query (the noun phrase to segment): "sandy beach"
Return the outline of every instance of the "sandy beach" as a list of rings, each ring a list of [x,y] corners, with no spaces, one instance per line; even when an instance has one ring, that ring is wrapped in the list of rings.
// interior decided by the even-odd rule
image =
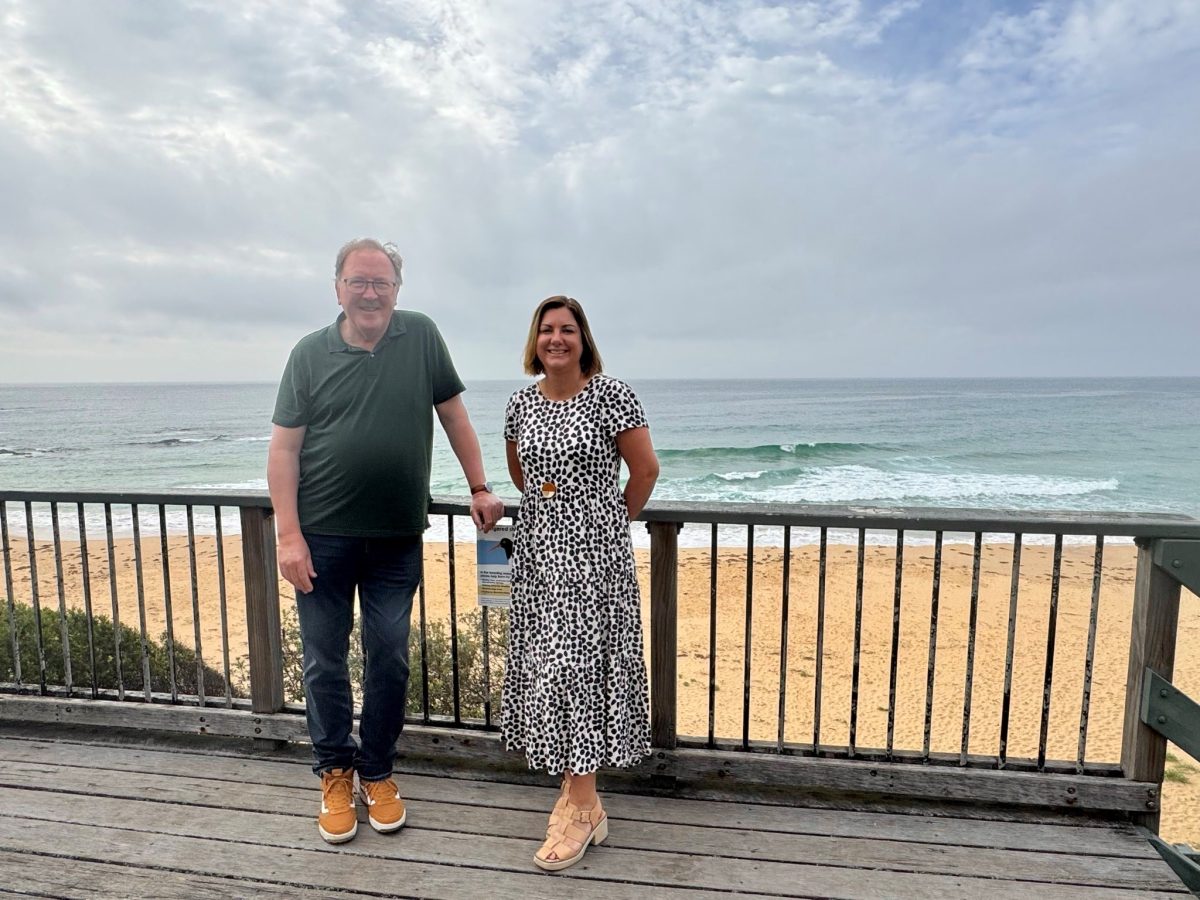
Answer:
[[[1111,762],[1119,759],[1135,555],[1132,545],[1105,547],[1085,756],[1091,761]],[[1094,546],[1065,547],[1060,585],[1047,757],[1072,761],[1077,754],[1092,584]],[[1044,680],[1051,585],[1051,547],[1027,546],[1023,549],[1014,645],[1008,755],[1012,758],[1036,756]],[[1012,545],[987,544],[981,566],[970,718],[970,752],[994,755],[998,744],[1008,630]],[[962,739],[971,578],[971,546],[948,543],[943,551],[930,748],[957,753]],[[865,564],[856,745],[863,749],[886,744],[895,572],[894,546],[868,546]],[[895,748],[920,750],[923,742],[929,643],[933,546],[911,545],[904,547],[902,609],[896,682]],[[856,547],[828,546],[820,743],[845,746],[849,739],[856,577]],[[778,736],[783,583],[782,549],[762,546],[755,551],[752,577],[750,739],[774,741]],[[708,730],[710,563],[708,549],[680,550],[678,655],[679,734],[705,736]],[[818,547],[792,548],[788,588],[785,741],[811,744],[815,705]],[[720,548],[717,564],[717,657],[714,729],[718,738],[741,739],[747,567],[743,548]],[[171,536],[168,571],[175,638],[191,647],[195,635],[193,606],[199,613],[201,647],[206,663],[220,669],[222,648],[217,549],[213,537],[197,537],[195,603],[186,539]],[[1163,836],[1200,846],[1200,765],[1172,747],[1164,793]],[[247,654],[240,541],[226,538],[224,559],[230,658]],[[142,585],[148,634],[156,638],[164,632],[166,603],[159,537],[142,538]],[[1200,601],[1184,592],[1174,683],[1193,697],[1200,697],[1200,657],[1182,651],[1200,640]],[[133,540],[121,539],[114,544],[118,615],[123,623],[138,628],[137,577]],[[430,620],[448,616],[447,544],[426,545],[426,603]],[[104,541],[92,539],[87,553],[93,611],[112,616],[109,567]],[[63,541],[62,564],[65,604],[82,608],[84,595],[79,544]],[[459,544],[455,553],[460,616],[474,608],[475,573],[472,547]],[[39,542],[36,559],[42,608],[59,606],[53,546]],[[26,544],[14,539],[11,560],[16,601],[30,602],[29,559]],[[648,598],[648,554],[639,550],[639,572],[644,598]],[[291,586],[280,584],[283,605],[292,604]],[[644,603],[644,626],[649,629],[649,603]]]

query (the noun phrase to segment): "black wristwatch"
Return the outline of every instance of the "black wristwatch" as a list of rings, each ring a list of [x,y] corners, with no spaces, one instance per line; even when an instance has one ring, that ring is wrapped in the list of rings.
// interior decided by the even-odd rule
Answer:
[[[470,486],[470,493],[473,495],[482,492],[493,493],[492,483],[484,481],[484,483]]]

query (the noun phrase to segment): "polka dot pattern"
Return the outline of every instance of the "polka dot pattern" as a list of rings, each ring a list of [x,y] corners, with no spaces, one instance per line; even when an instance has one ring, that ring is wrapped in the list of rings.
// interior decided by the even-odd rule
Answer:
[[[648,695],[638,590],[627,513],[619,485],[620,462],[615,435],[647,424],[643,408],[632,390],[623,381],[596,374],[575,397],[562,401],[548,400],[534,383],[511,396],[505,415],[505,439],[516,441],[525,483],[515,529],[508,661],[503,690],[500,732],[509,749],[524,749],[531,768],[587,774],[602,766],[625,767],[635,764],[650,751]],[[552,496],[544,496],[543,484],[553,484]]]

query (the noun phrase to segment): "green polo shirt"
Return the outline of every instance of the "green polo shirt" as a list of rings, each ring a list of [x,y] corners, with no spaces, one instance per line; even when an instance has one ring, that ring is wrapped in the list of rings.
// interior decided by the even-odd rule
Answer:
[[[420,535],[427,527],[433,435],[433,407],[465,390],[440,334],[431,319],[418,312],[395,310],[386,334],[372,352],[345,343],[339,329],[344,313],[332,325],[304,337],[293,349],[282,377],[272,421],[283,427],[307,426],[300,456],[299,517],[302,529],[317,534],[384,537]]]

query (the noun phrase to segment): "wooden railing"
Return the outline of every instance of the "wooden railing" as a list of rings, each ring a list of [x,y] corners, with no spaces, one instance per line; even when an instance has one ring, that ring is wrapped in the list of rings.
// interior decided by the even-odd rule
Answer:
[[[723,505],[655,503],[640,515],[649,533],[649,642],[653,757],[638,770],[663,788],[675,783],[749,785],[756,791],[837,792],[987,803],[1021,803],[1122,815],[1156,829],[1166,753],[1165,735],[1145,722],[1144,688],[1151,677],[1172,678],[1181,582],[1194,564],[1182,548],[1200,546],[1200,523],[1185,516],[861,508],[786,504]],[[281,605],[272,513],[266,494],[0,492],[8,671],[0,666],[0,719],[69,721],[246,736],[262,741],[302,740],[306,737]],[[482,704],[465,704],[460,640],[465,640],[453,524],[469,510],[465,502],[439,498],[430,512],[446,519],[446,600],[449,656],[448,704],[431,697],[433,657],[424,581],[419,599],[411,722],[428,727],[405,739],[419,752],[515,769],[523,767],[478,733],[496,731],[494,701],[504,662],[488,641],[496,624],[483,609],[474,639],[482,644]],[[1030,592],[1022,556],[1041,543],[1050,548],[1045,604],[1035,750],[1014,754],[1016,635]],[[1088,742],[1096,691],[1097,633],[1111,627],[1126,629],[1129,652],[1119,759],[1096,754]],[[680,681],[681,606],[693,617],[706,598],[680,592],[681,553],[694,569],[704,548],[680,550],[679,531],[686,524],[690,541],[707,530],[707,646],[685,658],[704,657],[705,678]],[[1059,618],[1064,564],[1078,567],[1080,541],[1091,564],[1086,642],[1064,649]],[[1118,624],[1100,613],[1106,550],[1117,539],[1137,545],[1129,615]],[[977,669],[981,656],[1005,660],[997,710],[994,743],[980,737],[981,705]],[[979,584],[992,576],[1008,579],[1006,627],[983,628]],[[958,627],[944,613],[951,547],[967,568],[954,574],[970,584],[965,621]],[[863,584],[887,567],[890,625],[876,640]],[[137,611],[136,666],[126,666],[130,597],[120,597],[117,555],[130,553]],[[886,704],[867,709],[865,696],[885,693],[864,678],[864,659],[878,655],[888,659]],[[203,639],[203,591],[219,592],[219,656]],[[721,631],[717,612],[733,603],[729,580],[723,571],[740,565],[741,620]],[[761,670],[764,654],[771,659],[772,723],[751,720],[752,700],[766,690]],[[154,642],[148,568],[161,568],[163,642]],[[952,708],[961,728],[953,747],[933,733],[934,708]],[[1061,711],[1056,677],[1068,668],[1079,671],[1078,706]],[[1078,727],[1078,740],[1071,758],[1050,753],[1050,734]],[[779,596],[767,597],[756,562],[769,555],[782,571],[769,577]],[[923,667],[902,656],[902,634],[921,634]],[[927,576],[915,588],[906,557],[932,553]],[[87,655],[71,648],[70,616],[84,617]],[[244,609],[245,645],[233,647],[228,617]],[[101,679],[108,647],[98,648],[95,633],[109,628],[114,670]],[[802,643],[814,671],[794,675],[788,662]],[[946,685],[948,652],[965,653],[959,681]],[[740,695],[740,727],[732,731],[717,724]],[[35,647],[21,646],[20,618],[31,609]],[[707,734],[680,733],[681,708],[690,723],[707,721]],[[924,689],[916,716],[901,696],[914,685]],[[757,608],[768,601],[780,616],[768,632]],[[227,581],[229,559],[241,553],[241,577]],[[57,607],[57,635],[46,627],[46,606]],[[721,690],[731,679],[731,664],[740,667],[738,690]],[[746,529],[741,547],[730,547],[729,529]],[[109,603],[98,605],[94,587],[107,581]],[[146,551],[147,509],[158,549]],[[797,636],[799,621],[812,623],[812,643]],[[175,631],[176,621],[191,619],[190,640]],[[61,536],[65,508],[76,538]],[[740,661],[724,654],[740,638]],[[900,733],[914,714],[921,728]],[[191,605],[181,612],[176,601],[185,592]],[[806,546],[803,573],[795,549]],[[992,572],[998,554],[1009,568]]]

